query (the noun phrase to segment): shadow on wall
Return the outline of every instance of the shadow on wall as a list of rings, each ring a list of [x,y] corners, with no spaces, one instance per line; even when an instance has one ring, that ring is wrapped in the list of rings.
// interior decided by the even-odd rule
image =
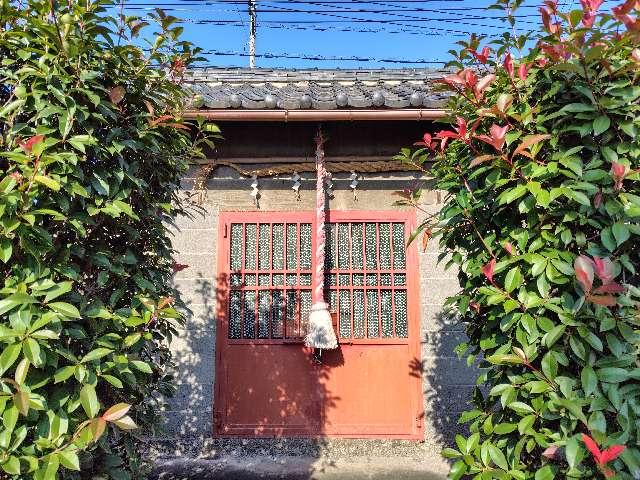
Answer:
[[[151,478],[173,479],[244,478],[280,478],[289,471],[296,474],[285,478],[311,479],[331,466],[331,462],[319,464],[317,460],[326,447],[326,438],[298,438],[281,428],[273,427],[273,418],[296,418],[300,426],[315,428],[321,434],[321,409],[335,406],[340,399],[331,395],[324,386],[330,368],[341,363],[341,355],[324,355],[323,364],[316,363],[299,343],[286,346],[285,355],[276,356],[274,351],[249,344],[228,347],[221,361],[241,367],[243,371],[233,386],[222,380],[228,406],[226,423],[236,426],[238,430],[227,433],[239,436],[235,438],[214,438],[214,396],[217,304],[226,305],[228,299],[223,297],[229,277],[225,273],[216,277],[216,285],[198,271],[195,277],[189,277],[190,288],[183,288],[183,300],[188,310],[186,327],[172,345],[176,367],[174,374],[178,387],[175,397],[167,399],[169,404],[163,434],[154,441],[153,455],[160,460]],[[303,365],[317,374],[291,375],[291,365]],[[314,392],[314,398],[307,398],[298,392]],[[256,397],[269,399],[267,404],[253,401]],[[174,464],[161,459],[182,459]],[[265,438],[241,438],[263,434]],[[267,420],[271,427],[266,431]]]
[[[215,370],[215,350],[216,324],[215,320],[216,290],[211,281],[199,272],[193,282],[194,286],[191,292],[182,292],[182,297],[186,307],[190,310],[187,314],[185,329],[180,331],[172,346],[176,368],[173,374],[178,387],[175,396],[168,400],[170,409],[167,413],[165,428],[167,437],[177,436],[200,440],[210,434],[212,426],[213,385]]]
[[[423,332],[423,360],[414,359],[411,365],[412,375],[422,376],[425,398],[425,432],[427,442],[443,447],[455,445],[455,435],[468,433],[467,426],[458,423],[461,413],[469,408],[470,401],[474,390],[475,380],[479,372],[475,366],[467,366],[466,357],[459,359],[454,350],[456,346],[466,340],[464,329],[454,312],[443,310],[434,314],[433,325],[430,330]]]

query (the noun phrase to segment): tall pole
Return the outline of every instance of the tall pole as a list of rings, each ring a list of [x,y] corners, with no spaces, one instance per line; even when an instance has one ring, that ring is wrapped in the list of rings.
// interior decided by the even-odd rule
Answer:
[[[255,62],[256,40],[256,0],[248,0],[249,8],[250,25],[249,42],[249,68],[255,68]]]

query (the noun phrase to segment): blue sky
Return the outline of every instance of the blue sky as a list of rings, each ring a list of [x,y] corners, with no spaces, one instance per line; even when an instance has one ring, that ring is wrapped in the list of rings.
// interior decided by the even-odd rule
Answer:
[[[419,61],[441,62],[449,59],[447,51],[455,46],[456,41],[468,37],[471,32],[482,34],[498,34],[507,28],[507,24],[499,20],[502,12],[486,9],[494,0],[406,0],[402,1],[326,0],[303,1],[299,0],[257,0],[257,54],[262,55],[313,56],[329,59],[320,61],[307,58],[256,58],[257,67],[280,68],[389,68],[439,66]],[[129,0],[124,3],[126,13],[139,15],[157,6],[165,9],[170,14],[183,19],[185,31],[184,37],[208,51],[246,54],[249,28],[247,2],[243,0],[162,0],[156,3],[149,0]],[[540,22],[537,7],[543,0],[525,0],[522,7],[518,12],[523,30]],[[240,55],[220,55],[208,54],[206,64],[218,66],[248,66],[248,57]],[[579,8],[579,0],[561,0],[560,4],[566,8]],[[607,0],[605,7],[617,4]],[[343,59],[356,56],[360,61]],[[401,60],[393,62],[379,60]]]

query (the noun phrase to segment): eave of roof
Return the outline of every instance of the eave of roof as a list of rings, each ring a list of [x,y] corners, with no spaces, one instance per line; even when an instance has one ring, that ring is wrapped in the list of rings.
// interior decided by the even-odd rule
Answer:
[[[205,111],[218,114],[228,111],[228,115],[220,115],[230,120],[272,120],[276,121],[315,120],[321,116],[326,119],[355,120],[358,116],[357,112],[362,112],[361,119],[378,119],[378,112],[408,111],[402,119],[427,119],[442,116],[431,112],[442,112],[447,99],[447,94],[435,88],[436,81],[448,72],[444,70],[423,69],[369,70],[282,70],[260,69],[207,69],[189,70],[185,78],[187,88],[193,93],[192,111]],[[337,112],[355,112],[347,115]],[[318,112],[313,114],[303,112]]]
[[[189,110],[185,112],[185,118],[195,118],[199,116],[215,121],[248,121],[271,122],[294,122],[317,121],[419,121],[440,119],[446,116],[446,109],[403,109],[331,110],[238,110],[216,109],[205,109],[203,110]]]

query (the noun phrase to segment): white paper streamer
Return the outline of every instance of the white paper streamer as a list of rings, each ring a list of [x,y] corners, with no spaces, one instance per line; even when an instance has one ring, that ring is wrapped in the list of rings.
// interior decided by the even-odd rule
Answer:
[[[333,198],[334,197],[333,186],[332,175],[329,171],[326,174],[326,192],[329,198]]]
[[[296,192],[296,196],[298,201],[300,200],[300,194],[299,190],[301,186],[301,176],[297,173],[299,172],[294,172],[293,176],[292,176],[291,180],[293,184],[291,188]]]
[[[352,171],[350,177],[349,176],[350,181],[351,181],[349,186],[352,190],[354,198],[354,200],[357,200],[356,191],[359,182],[358,179],[358,174],[354,171]]]
[[[250,185],[252,189],[249,196],[253,197],[256,206],[258,206],[259,192],[259,186],[258,179],[256,175],[251,176],[252,182]]]

